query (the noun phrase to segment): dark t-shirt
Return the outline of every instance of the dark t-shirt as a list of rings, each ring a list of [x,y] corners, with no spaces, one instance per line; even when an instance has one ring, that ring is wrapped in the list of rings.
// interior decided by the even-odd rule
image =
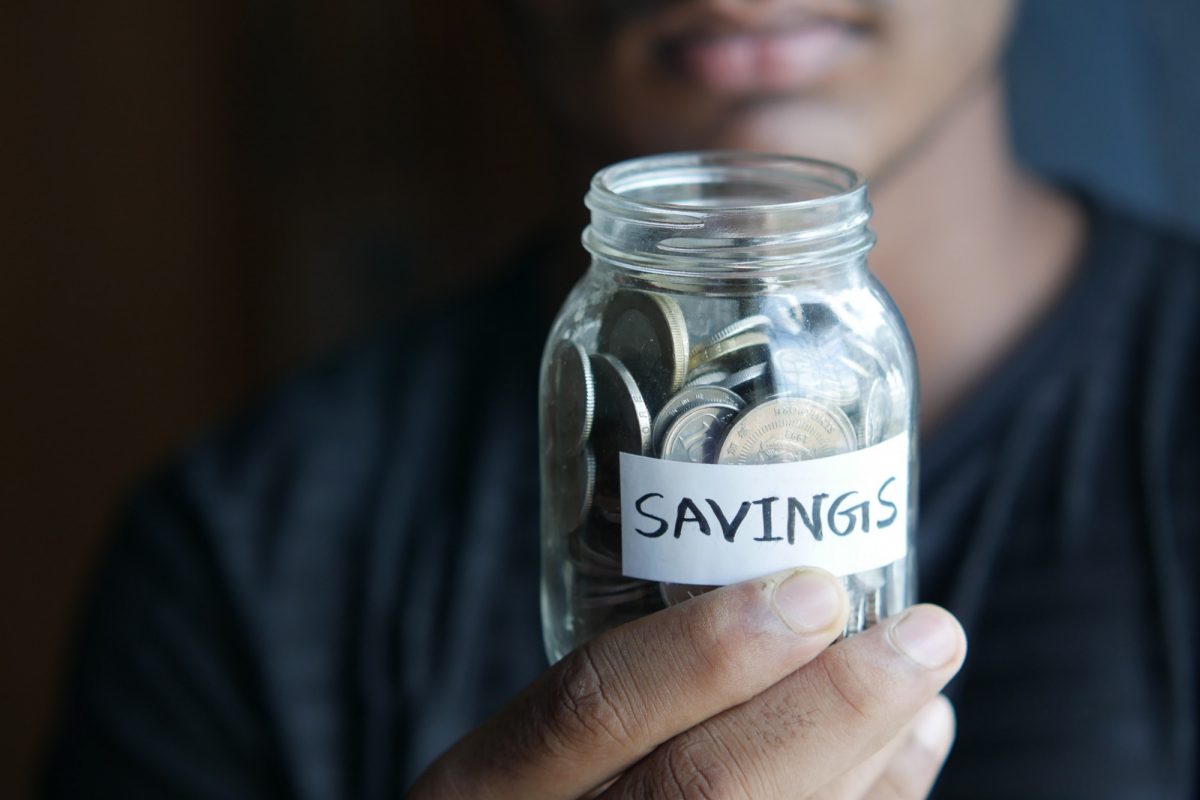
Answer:
[[[428,762],[545,668],[538,614],[537,364],[546,330],[530,260],[498,285],[402,323],[390,336],[293,382],[241,423],[195,448],[132,500],[90,597],[48,775],[52,797],[398,797]],[[949,690],[959,715],[959,737],[940,784],[939,796],[979,798],[1190,798],[1196,796],[1197,542],[1200,520],[1200,251],[1132,219],[1090,207],[1089,247],[1070,288],[1004,364],[922,446],[919,552],[921,598],[946,605],[963,621],[971,644],[966,666]]]

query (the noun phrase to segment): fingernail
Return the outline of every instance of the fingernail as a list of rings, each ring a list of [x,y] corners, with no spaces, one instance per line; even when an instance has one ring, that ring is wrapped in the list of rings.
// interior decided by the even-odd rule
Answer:
[[[938,696],[921,710],[913,723],[912,734],[918,745],[934,755],[941,756],[948,750],[953,737],[955,724],[953,711],[949,701],[942,696]]]
[[[917,606],[898,620],[891,628],[891,637],[895,645],[904,653],[919,664],[930,669],[936,669],[945,665],[958,654],[960,637],[958,625],[946,611],[930,606]]]
[[[773,604],[784,623],[796,633],[813,634],[831,627],[840,619],[842,608],[842,594],[839,587],[828,573],[807,569],[795,571],[776,587],[772,599]]]

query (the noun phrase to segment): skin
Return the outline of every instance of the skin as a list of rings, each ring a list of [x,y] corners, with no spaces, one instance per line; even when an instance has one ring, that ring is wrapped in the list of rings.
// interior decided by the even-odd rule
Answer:
[[[846,620],[848,604],[839,580],[824,572],[807,568],[716,590],[606,633],[564,658],[493,718],[467,736],[432,766],[412,790],[411,798],[733,798],[917,798],[925,795],[951,745],[953,713],[938,692],[960,667],[967,647],[961,628],[945,610],[921,605],[830,648]]]
[[[527,64],[574,149],[562,172],[566,208],[575,208],[587,175],[605,163],[651,151],[732,148],[810,155],[849,164],[869,177],[879,240],[870,264],[902,309],[919,355],[923,425],[934,428],[1051,305],[1068,280],[1082,241],[1081,213],[1070,200],[1020,170],[1010,155],[997,62],[1013,10],[1006,0],[521,0],[515,9]],[[511,704],[445,754],[414,787],[413,798],[737,797],[914,798],[926,796],[953,740],[953,711],[938,693],[962,663],[967,644],[955,619],[942,609],[921,605],[846,641],[834,642],[847,606],[837,580],[807,569],[714,591],[606,634],[555,665]],[[814,38],[788,58],[771,55],[771,44],[799,31]],[[548,293],[559,299],[578,274],[567,270],[547,276]],[[578,220],[563,220],[567,253],[577,254]]]
[[[573,148],[561,170],[563,198],[558,207],[575,211],[591,173],[603,165],[636,155],[667,150],[733,148],[807,155],[847,164],[869,177],[878,243],[870,258],[871,267],[898,303],[917,347],[924,428],[929,431],[986,375],[1063,289],[1082,243],[1082,216],[1074,202],[1022,171],[1011,156],[998,62],[1013,11],[1009,0],[588,0],[520,0],[516,14],[528,68]],[[713,87],[682,72],[662,51],[678,41],[701,41],[727,31],[788,30],[815,20],[851,29],[824,72],[783,89]],[[577,233],[586,219],[562,219],[562,253],[554,262],[579,266],[547,276],[547,303],[555,309],[583,268]]]

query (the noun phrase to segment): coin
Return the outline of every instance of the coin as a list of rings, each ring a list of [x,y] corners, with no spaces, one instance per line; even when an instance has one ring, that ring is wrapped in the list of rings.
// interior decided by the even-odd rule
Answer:
[[[551,483],[560,491],[554,502],[556,517],[555,521],[559,531],[570,531],[576,529],[588,515],[592,504],[596,478],[596,464],[594,456],[587,448],[581,452],[558,462],[556,468],[560,474]]]
[[[856,336],[850,336],[839,340],[844,349],[852,352],[851,358],[868,366],[872,375],[883,374],[887,369],[887,360],[881,351],[873,344],[864,338]]]
[[[811,346],[779,348],[772,354],[771,359],[774,375],[780,389],[801,395],[828,400],[839,406],[851,406],[858,401],[859,389],[857,375],[843,364],[827,357],[819,348]]]
[[[876,590],[869,593],[866,599],[865,617],[863,627],[871,627],[877,624],[879,620],[880,591]]]
[[[667,430],[663,439],[660,457],[667,460],[695,463],[712,463],[715,459],[717,449],[732,421],[737,417],[739,408],[728,405],[707,404],[695,407],[679,415]]]
[[[690,374],[687,380],[686,387],[702,386],[719,384],[729,378],[730,374],[727,370],[714,367],[710,369],[706,369]]]
[[[563,340],[555,349],[551,359],[548,386],[550,394],[546,404],[547,410],[551,417],[550,434],[550,444],[553,451],[560,456],[570,455],[581,449],[590,435],[595,406],[595,393],[593,377],[587,353],[578,343]]]
[[[839,320],[835,312],[827,304],[807,302],[800,305],[798,316],[801,320],[806,331],[821,336],[830,332],[837,324]]]
[[[659,409],[665,400],[682,387],[688,367],[688,337],[685,319],[677,303],[667,295],[631,290],[621,290],[616,293],[603,312],[598,339],[598,349],[617,358],[627,369],[641,389],[642,395],[650,408]]]
[[[621,514],[619,497],[608,497],[601,495],[596,497],[593,505],[593,509],[595,513],[603,522],[612,523],[619,525],[621,521]]]
[[[680,414],[697,406],[707,404],[724,404],[739,410],[746,404],[735,391],[719,386],[699,385],[685,387],[668,401],[654,418],[652,428],[652,444],[655,452],[660,452],[662,440],[667,428]]]
[[[774,327],[789,335],[798,336],[804,332],[802,307],[798,300],[787,294],[769,295],[765,300],[765,311]]]
[[[886,379],[880,379],[873,382],[867,392],[861,415],[860,439],[863,446],[868,447],[882,442],[892,416],[891,397],[891,391]]]
[[[861,380],[870,381],[877,377],[881,374],[881,370],[872,370],[868,364],[844,354],[840,354],[833,355],[829,362],[835,366],[839,365]]]
[[[710,347],[722,341],[743,333],[765,328],[769,330],[772,326],[772,319],[766,315],[758,314],[737,320],[722,328],[692,349],[690,356],[692,360],[698,363],[705,348]]]
[[[761,363],[747,368],[733,374],[719,385],[730,390],[748,399],[770,396],[773,388],[770,368],[767,363]]]
[[[640,593],[646,593],[653,590],[651,582],[636,578],[631,578],[620,575],[601,580],[591,581],[586,588],[587,594],[594,598],[604,598],[636,591]]]
[[[591,440],[596,459],[597,473],[596,495],[606,501],[619,497],[619,454],[623,452],[646,456],[650,449],[652,423],[649,410],[633,377],[620,360],[609,354],[595,354],[590,358],[596,393],[596,403]]]
[[[707,370],[706,364],[732,372],[768,360],[770,353],[770,336],[762,329],[753,329],[708,344],[696,351],[690,359],[690,365],[693,371]]]
[[[654,585],[645,581],[637,581],[636,583],[618,587],[614,587],[614,591],[606,592],[592,592],[590,584],[579,601],[581,608],[591,608],[615,606],[646,599],[659,593]]]
[[[615,561],[618,573],[620,571],[621,551],[621,538],[622,532],[620,520],[610,518],[599,510],[600,497],[597,497],[597,502],[593,507],[593,511],[582,531],[584,541],[583,546],[591,553],[601,555],[605,558]]]
[[[855,450],[856,438],[853,428],[843,412],[836,408],[805,398],[782,397],[765,401],[744,411],[732,424],[719,449],[717,463],[736,464],[786,463],[834,455]]]
[[[605,551],[595,547],[591,543],[591,538],[584,529],[577,529],[569,535],[568,544],[568,556],[573,567],[581,574],[598,577],[612,577],[621,575],[621,568],[620,559]]]
[[[902,376],[898,370],[889,370],[885,377],[888,387],[890,414],[886,423],[883,427],[882,439],[887,439],[902,432],[908,428],[909,420],[908,394]]]
[[[886,576],[885,569],[881,567],[857,573],[853,575],[853,582],[865,592],[873,592],[883,587],[886,581]]]

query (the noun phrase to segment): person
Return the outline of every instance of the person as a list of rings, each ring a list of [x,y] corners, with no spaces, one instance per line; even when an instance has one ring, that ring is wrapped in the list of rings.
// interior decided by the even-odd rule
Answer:
[[[821,571],[801,570],[723,588],[608,633],[546,670],[538,628],[536,386],[539,354],[553,310],[579,273],[575,231],[544,237],[494,283],[400,321],[389,335],[304,375],[156,478],[131,501],[92,593],[45,785],[48,797],[467,797],[906,797],[935,796],[982,798],[1183,798],[1196,796],[1196,543],[1200,517],[1200,252],[1192,243],[1024,172],[1009,149],[999,57],[1013,10],[1010,0],[707,0],[513,1],[524,57],[573,149],[564,180],[576,208],[585,174],[611,160],[652,151],[733,148],[810,155],[848,164],[870,177],[878,242],[870,264],[905,314],[919,357],[922,429],[919,567],[922,605],[832,646],[846,605],[838,584]]]

